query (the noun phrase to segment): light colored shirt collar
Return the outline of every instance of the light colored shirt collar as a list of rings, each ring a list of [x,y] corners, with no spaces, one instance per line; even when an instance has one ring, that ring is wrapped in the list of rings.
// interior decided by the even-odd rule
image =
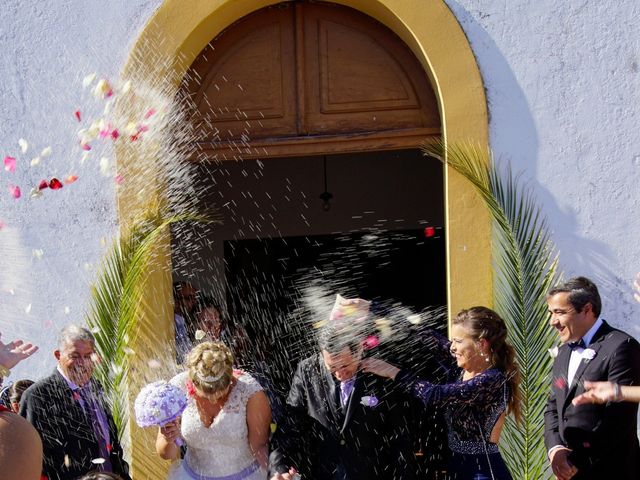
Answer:
[[[586,347],[588,347],[591,343],[594,336],[597,331],[603,324],[603,320],[599,317],[594,324],[592,326],[582,338],[584,342]]]
[[[87,385],[90,381],[86,384],[82,386],[78,385],[68,378],[66,374],[64,373],[59,364],[57,366],[57,370],[65,380],[70,388],[72,390],[76,390],[82,388]]]

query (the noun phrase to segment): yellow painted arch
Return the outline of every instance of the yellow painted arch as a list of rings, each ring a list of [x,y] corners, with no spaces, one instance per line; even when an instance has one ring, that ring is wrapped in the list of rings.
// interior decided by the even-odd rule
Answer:
[[[455,17],[443,0],[332,0],[337,3],[359,10],[390,28],[403,40],[422,64],[428,75],[438,100],[445,142],[468,140],[488,145],[488,121],[483,83],[473,53],[465,35]],[[123,77],[138,78],[164,76],[169,68],[176,79],[181,78],[200,51],[217,35],[239,19],[261,8],[281,2],[277,0],[190,0],[186,7],[184,0],[165,0],[141,33],[132,49]],[[449,312],[455,312],[464,307],[483,304],[492,305],[491,224],[485,207],[468,182],[450,169],[445,170],[445,182],[448,290]],[[170,339],[172,330],[171,299],[171,277],[168,268],[151,275],[149,291],[156,297],[148,305],[142,327],[165,333],[157,336],[161,341]],[[152,437],[131,426],[135,447],[132,451],[133,471],[138,478],[148,478]],[[124,185],[118,193],[118,211],[122,228],[126,229],[134,214],[142,208],[140,194]],[[170,252],[167,244],[158,247],[170,265]],[[151,44],[154,50],[154,56],[146,55]],[[121,155],[119,168],[136,168],[130,165],[122,165]],[[158,58],[170,59],[169,63],[157,62]]]

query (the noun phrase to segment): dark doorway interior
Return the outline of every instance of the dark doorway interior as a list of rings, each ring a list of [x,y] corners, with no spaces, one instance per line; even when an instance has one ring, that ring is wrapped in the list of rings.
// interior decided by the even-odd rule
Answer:
[[[385,314],[382,307],[400,304],[414,312],[446,305],[445,245],[442,230],[437,228],[434,236],[426,237],[424,229],[416,230],[363,232],[344,234],[252,240],[226,241],[224,245],[224,255],[226,267],[227,303],[229,317],[242,325],[253,340],[260,354],[278,363],[276,385],[285,391],[297,361],[310,354],[313,335],[313,324],[322,318],[309,318],[302,305],[305,289],[311,286],[319,286],[332,295],[339,293],[346,297],[359,297],[373,300],[375,313],[381,316]]]

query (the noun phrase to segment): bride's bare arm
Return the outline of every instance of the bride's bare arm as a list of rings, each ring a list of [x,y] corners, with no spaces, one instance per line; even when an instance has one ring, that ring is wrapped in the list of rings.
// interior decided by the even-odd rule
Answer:
[[[254,456],[262,469],[268,469],[268,443],[271,419],[271,411],[268,398],[263,391],[259,391],[252,395],[247,404],[248,441]]]
[[[174,421],[159,429],[156,441],[156,451],[160,456],[162,458],[166,460],[175,460],[180,458],[180,448],[176,445],[175,441],[180,435],[180,425],[179,421]]]

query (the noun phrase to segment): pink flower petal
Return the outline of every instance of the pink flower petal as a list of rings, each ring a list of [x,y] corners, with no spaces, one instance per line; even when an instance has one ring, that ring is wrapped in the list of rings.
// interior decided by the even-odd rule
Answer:
[[[49,188],[53,190],[57,190],[63,188],[63,184],[56,178],[52,178],[49,183]]]
[[[45,189],[49,187],[48,182],[47,180],[41,180],[38,186],[38,189],[41,190]]]
[[[75,116],[78,122],[82,121],[81,120],[81,114],[80,110],[76,110],[74,113]]]
[[[121,175],[116,175],[114,178],[116,184],[121,185],[124,181],[124,177]]]
[[[21,196],[21,191],[19,186],[9,184],[9,189],[11,196],[15,199],[19,199]]]
[[[64,183],[68,185],[74,183],[76,180],[77,182],[78,177],[74,175],[70,175],[64,179]]]
[[[10,172],[14,172],[16,167],[16,160],[15,158],[10,156],[6,156],[4,159],[4,167],[6,171]]]
[[[6,226],[4,222],[1,219],[0,221],[0,230],[1,230]]]
[[[138,133],[145,132],[149,130],[149,129],[148,125],[142,124],[138,126]]]
[[[91,146],[87,143],[81,143],[81,148],[86,151],[90,151],[91,150]]]
[[[156,113],[156,110],[154,108],[150,108],[146,113],[144,117],[146,119],[150,118],[152,116]]]

